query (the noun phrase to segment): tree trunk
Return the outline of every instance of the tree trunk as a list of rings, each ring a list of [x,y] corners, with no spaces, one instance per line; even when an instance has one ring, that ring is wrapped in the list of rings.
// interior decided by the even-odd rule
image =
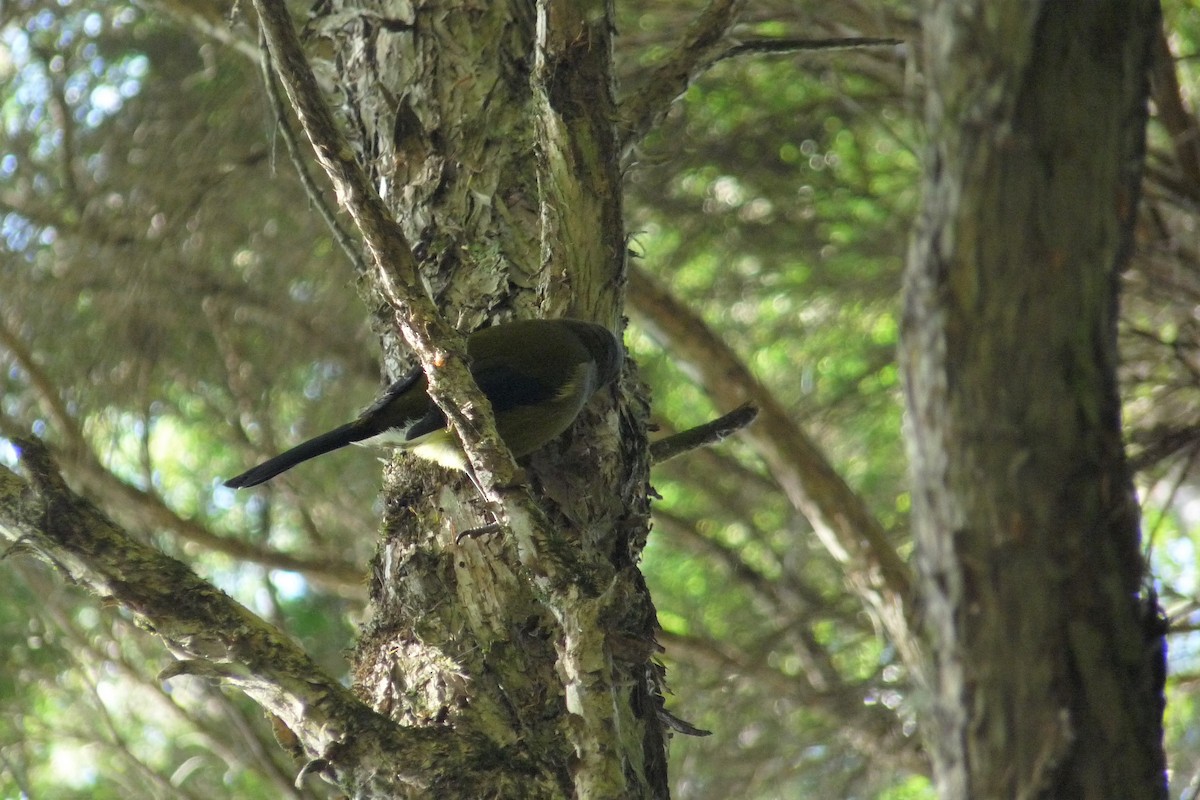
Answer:
[[[373,707],[407,725],[451,727],[464,737],[519,755],[507,763],[495,763],[494,797],[667,797],[664,731],[659,721],[661,674],[653,661],[656,615],[636,564],[648,530],[646,408],[633,380],[628,393],[601,391],[568,435],[533,458],[527,474],[562,539],[581,554],[577,594],[604,611],[598,615],[553,606],[559,599],[538,595],[514,546],[504,535],[456,540],[457,534],[484,525],[469,482],[401,460],[385,483],[383,539],[372,570],[372,616],[355,653],[355,688]],[[610,21],[605,3],[362,3],[334,1],[310,27],[331,39],[351,137],[374,184],[405,230],[431,294],[453,325],[471,330],[498,315],[589,318],[619,329],[625,253],[610,55]],[[392,375],[402,372],[406,353],[387,313],[380,313],[378,328]],[[440,788],[451,796],[475,796],[473,786]],[[367,284],[366,292],[384,310],[383,289]],[[570,619],[591,630],[565,630]]]
[[[1144,145],[1148,60],[1159,13],[1153,0],[1124,3],[931,2],[925,16],[929,136],[923,216],[910,254],[902,352],[907,394],[917,565],[936,664],[936,711],[927,734],[942,798],[1157,798],[1166,797],[1161,731],[1164,644],[1153,597],[1143,595],[1137,507],[1124,458],[1116,377],[1116,304],[1119,272],[1130,250]]]

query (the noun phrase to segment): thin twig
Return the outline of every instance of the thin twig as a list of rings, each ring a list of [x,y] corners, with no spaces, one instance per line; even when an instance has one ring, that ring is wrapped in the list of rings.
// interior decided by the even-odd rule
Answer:
[[[4,318],[0,317],[0,347],[8,351],[12,356],[21,370],[25,372],[30,384],[36,391],[42,409],[55,423],[63,436],[72,448],[81,449],[86,448],[81,426],[67,408],[55,383],[37,361],[32,352],[16,330],[8,325]]]
[[[274,71],[272,67],[270,51],[266,43],[265,34],[260,30],[260,55],[259,62],[268,99],[276,119],[279,131],[297,174],[311,202],[326,223],[335,239],[349,258],[357,274],[365,274],[366,266],[361,253],[351,237],[337,219],[326,201],[323,193],[312,176],[290,123],[287,111],[278,92]]]
[[[746,55],[789,55],[804,52],[821,52],[855,50],[900,45],[904,43],[904,39],[871,37],[842,37],[817,39],[795,38],[764,39],[744,41],[730,47],[716,58],[714,62]]]

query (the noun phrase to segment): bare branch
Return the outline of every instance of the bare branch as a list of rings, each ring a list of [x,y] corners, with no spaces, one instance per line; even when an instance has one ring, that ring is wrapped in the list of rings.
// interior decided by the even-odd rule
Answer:
[[[177,659],[205,664],[224,681],[239,688],[283,721],[298,738],[310,760],[317,761],[343,786],[382,780],[375,770],[381,763],[422,765],[408,774],[392,774],[386,781],[395,788],[437,784],[441,770],[464,770],[469,744],[449,730],[401,728],[358,701],[349,690],[327,675],[283,634],[194,574],[186,565],[132,539],[90,503],[69,491],[44,447],[36,441],[18,441],[27,482],[7,469],[0,469],[0,535],[67,571],[69,578],[99,596],[122,604],[160,637]],[[469,750],[475,754],[487,744],[472,742]]]
[[[728,48],[715,61],[719,61],[746,55],[791,55],[803,52],[822,52],[855,50],[902,45],[904,40],[896,38],[862,37],[821,38],[817,39],[794,38],[760,39],[741,42]]]
[[[520,473],[510,453],[497,436],[489,407],[466,368],[464,339],[444,319],[424,291],[417,274],[416,260],[406,237],[371,184],[329,111],[300,43],[285,3],[280,0],[253,0],[279,80],[320,163],[332,181],[339,201],[355,221],[363,240],[364,250],[380,291],[394,312],[396,325],[426,371],[431,396],[458,435],[487,500],[510,517],[503,521],[513,525],[512,509],[520,508],[530,535],[520,538],[523,564],[537,560],[535,553],[545,551],[544,534],[535,534],[530,521],[538,514],[527,491],[521,489]]]
[[[1164,31],[1160,28],[1154,42],[1151,69],[1151,89],[1159,120],[1169,133],[1183,185],[1191,189],[1189,195],[1194,196],[1195,188],[1200,182],[1200,128],[1195,117],[1186,107],[1176,72],[1175,59]]]
[[[765,460],[792,504],[809,520],[822,544],[844,567],[847,580],[869,609],[877,614],[919,685],[924,667],[917,640],[909,626],[910,572],[888,540],[887,534],[859,496],[844,481],[813,442],[790,418],[775,396],[752,375],[746,366],[705,323],[641,270],[630,267],[630,296],[635,312],[651,334],[666,344],[674,357],[690,364],[700,376],[704,387],[719,405],[753,402],[761,411],[757,425],[747,431],[747,439]]]
[[[759,410],[750,403],[746,403],[732,411],[709,422],[656,441],[650,445],[651,464],[659,464],[675,457],[699,448],[717,444],[750,424],[757,416]]]
[[[683,94],[694,79],[722,57],[727,50],[726,37],[732,28],[745,4],[745,0],[711,0],[708,6],[691,24],[677,46],[622,102],[619,150],[626,155],[663,118],[676,98]]]

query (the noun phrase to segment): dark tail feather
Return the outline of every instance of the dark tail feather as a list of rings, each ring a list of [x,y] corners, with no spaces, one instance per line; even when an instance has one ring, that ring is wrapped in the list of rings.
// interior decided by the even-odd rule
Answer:
[[[225,486],[231,488],[239,488],[256,486],[305,461],[348,445],[363,438],[356,430],[356,426],[353,421],[304,442],[276,456],[225,482]]]

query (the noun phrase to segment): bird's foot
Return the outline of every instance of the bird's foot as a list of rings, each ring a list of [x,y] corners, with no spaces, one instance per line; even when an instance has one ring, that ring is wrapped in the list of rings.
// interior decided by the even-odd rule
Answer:
[[[465,530],[457,534],[455,538],[455,544],[460,545],[464,540],[476,538],[482,536],[487,536],[502,532],[503,526],[498,522],[492,522],[482,526]]]
[[[502,531],[504,526],[500,521],[501,516],[499,505],[484,502],[483,515],[488,522],[482,526],[465,530],[457,534],[455,538],[456,545],[461,543],[465,539],[494,534]]]

